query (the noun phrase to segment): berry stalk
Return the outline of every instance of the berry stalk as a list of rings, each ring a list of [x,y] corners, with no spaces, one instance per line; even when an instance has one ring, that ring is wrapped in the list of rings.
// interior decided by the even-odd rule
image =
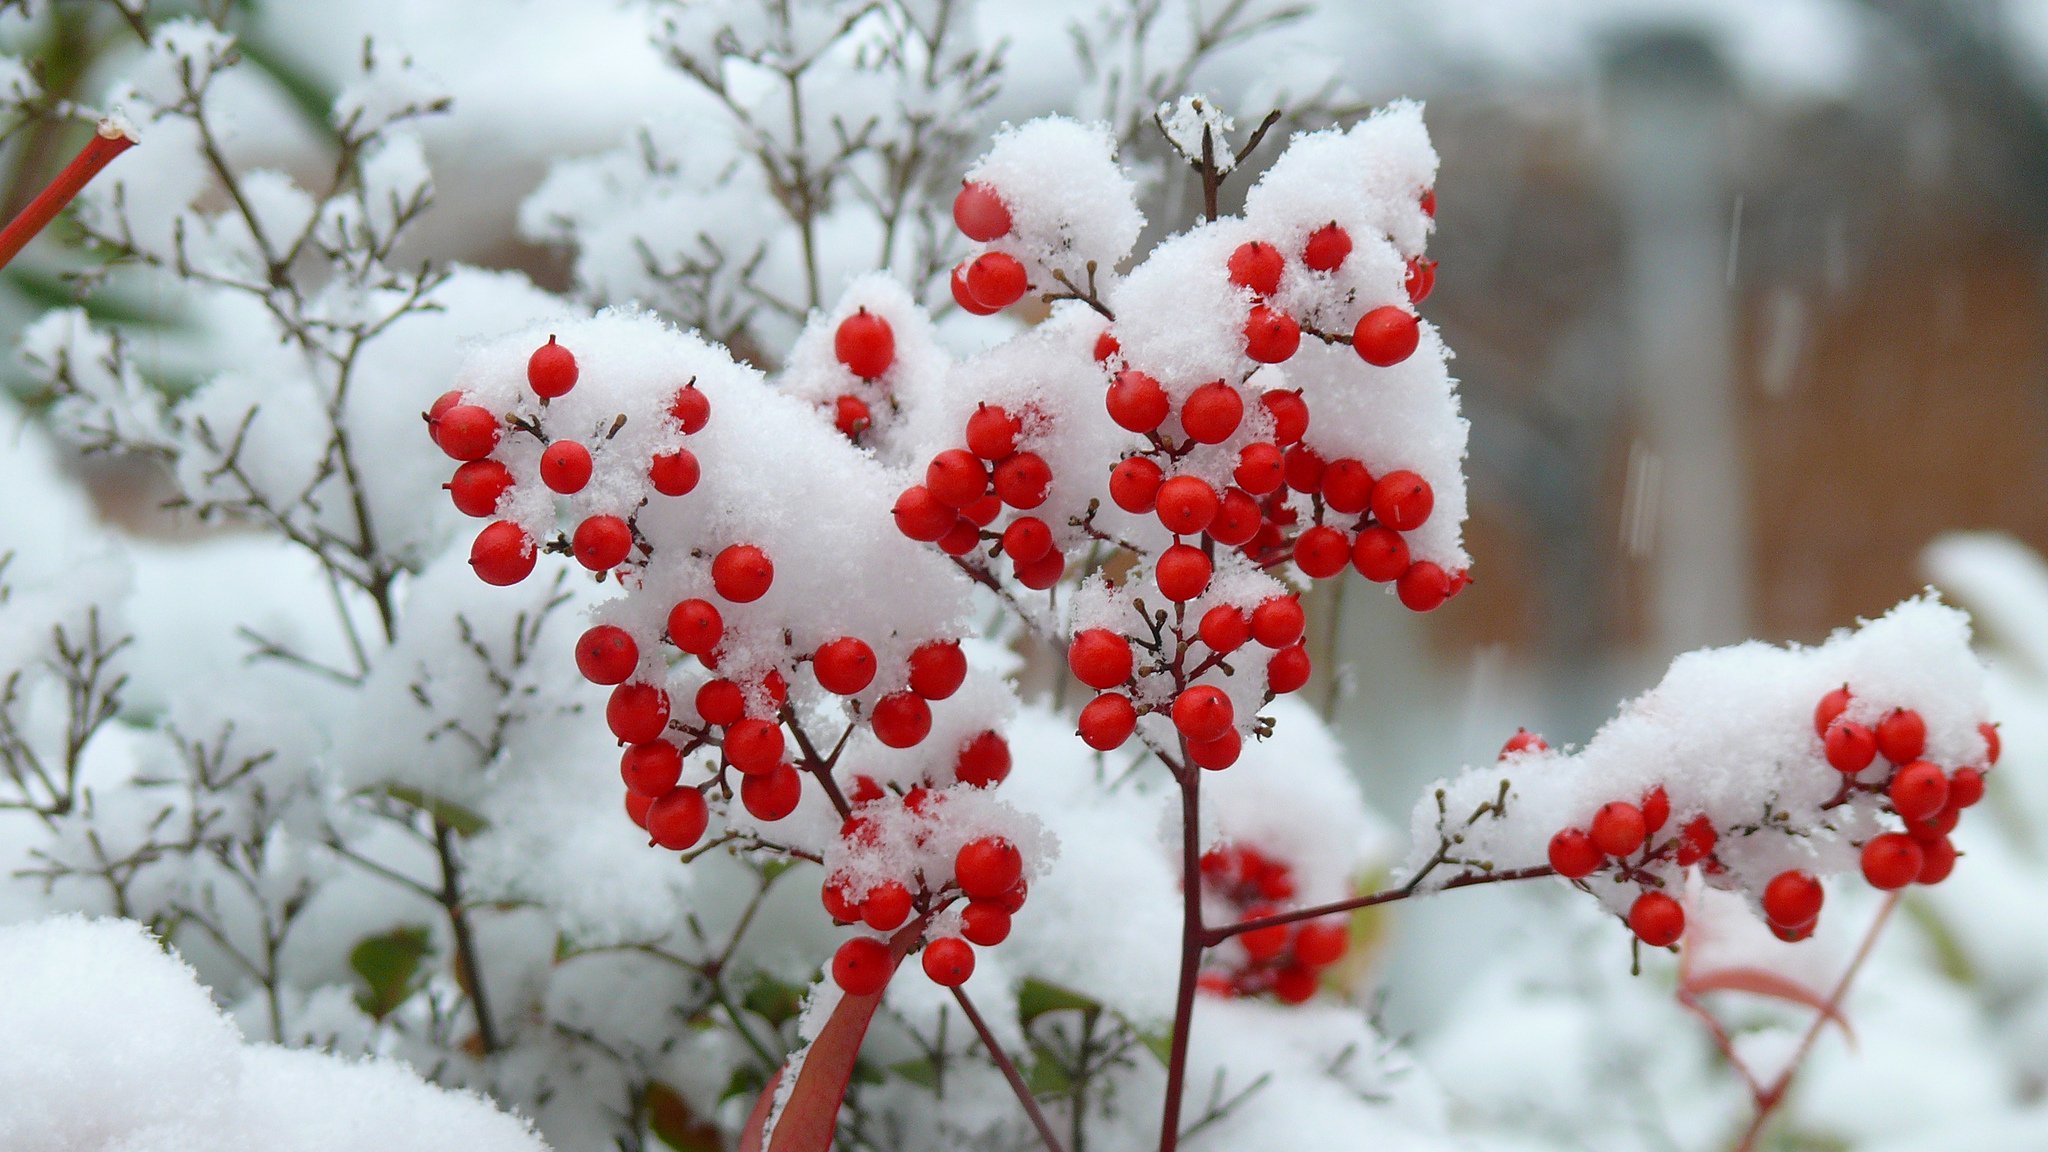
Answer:
[[[1186,1067],[1196,993],[1207,934],[1203,924],[1199,786],[1201,770],[1189,760],[1186,739],[1182,739],[1181,767],[1177,770],[1182,796],[1182,837],[1183,915],[1180,968],[1163,1106],[1159,1152],[1175,1152],[1178,1143]]]
[[[4,268],[31,240],[45,228],[106,165],[137,142],[125,127],[110,119],[103,119],[98,125],[95,134],[66,167],[0,231],[0,268]]]

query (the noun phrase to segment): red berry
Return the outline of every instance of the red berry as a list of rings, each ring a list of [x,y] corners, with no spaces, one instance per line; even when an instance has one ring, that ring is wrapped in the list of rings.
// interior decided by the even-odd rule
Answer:
[[[988,242],[1008,234],[1012,227],[1011,214],[1003,199],[991,185],[979,182],[965,181],[956,196],[953,206],[953,218],[960,231],[970,239],[979,242]]]
[[[874,734],[885,745],[895,748],[912,747],[923,741],[930,731],[932,720],[930,707],[923,698],[909,691],[888,694],[875,703],[870,721]]]
[[[1342,958],[1348,948],[1348,935],[1343,923],[1333,920],[1313,920],[1301,925],[1296,933],[1293,950],[1295,958],[1299,963],[1315,968],[1326,967]]]
[[[1288,925],[1282,924],[1253,929],[1239,934],[1237,938],[1249,958],[1255,962],[1262,963],[1277,959],[1286,949],[1289,934]],[[1269,905],[1255,905],[1247,910],[1243,922],[1257,921],[1278,914],[1280,910]]]
[[[1277,651],[1269,662],[1267,670],[1269,690],[1276,695],[1284,695],[1297,691],[1307,683],[1312,671],[1312,663],[1303,645],[1299,643]]]
[[[679,390],[672,399],[669,410],[670,415],[677,420],[683,432],[689,436],[701,430],[708,422],[710,411],[709,399],[692,381]]]
[[[1549,746],[1542,736],[1523,727],[1518,727],[1517,732],[1505,742],[1498,755],[1498,759],[1505,760],[1511,756],[1534,751],[1547,751]]]
[[[1375,525],[1362,530],[1353,543],[1351,560],[1354,566],[1368,580],[1384,583],[1399,579],[1410,567],[1410,554],[1406,542],[1397,532],[1382,526]]]
[[[1634,805],[1621,801],[1605,804],[1595,815],[1591,824],[1591,838],[1595,846],[1608,855],[1618,857],[1630,856],[1642,846],[1647,834],[1647,826],[1642,811]]]
[[[1014,520],[1001,535],[1001,550],[1015,563],[1026,563],[1040,558],[1052,549],[1054,543],[1051,531],[1044,521],[1036,517],[1026,516]]]
[[[1978,730],[1986,745],[1986,763],[1994,767],[1999,761],[2002,750],[2002,741],[1997,726],[1989,722],[1979,723]]]
[[[1264,601],[1255,608],[1250,617],[1250,633],[1263,646],[1276,649],[1285,648],[1299,641],[1305,628],[1305,614],[1296,598],[1292,596],[1280,596]]]
[[[1770,923],[1780,928],[1795,929],[1812,924],[1820,913],[1824,898],[1824,889],[1816,878],[1805,871],[1785,871],[1773,877],[1766,886],[1761,899],[1763,910]]]
[[[1287,487],[1305,494],[1311,494],[1319,491],[1325,464],[1320,454],[1304,445],[1298,444],[1285,450],[1283,466]]]
[[[1263,305],[1255,305],[1248,315],[1244,325],[1246,356],[1260,363],[1275,364],[1284,362],[1294,355],[1300,345],[1300,326],[1291,316]]]
[[[659,738],[667,727],[670,715],[670,702],[667,692],[643,681],[617,685],[608,699],[606,717],[609,728],[619,740],[629,744],[651,742]]]
[[[644,830],[647,826],[647,814],[655,798],[636,794],[629,791],[625,795],[625,805],[627,813],[632,822]]]
[[[1896,890],[1914,882],[1918,877],[1925,860],[1921,847],[1910,837],[1896,832],[1876,836],[1864,846],[1861,858],[1861,867],[1864,877],[1873,887],[1883,890]]]
[[[975,455],[963,449],[948,449],[937,454],[928,465],[924,486],[942,503],[957,509],[972,503],[988,493],[989,485],[989,469]]]
[[[1203,614],[1198,626],[1198,635],[1211,650],[1219,654],[1227,654],[1241,647],[1251,636],[1252,625],[1249,617],[1240,609],[1231,605],[1216,605]]]
[[[1016,441],[1022,430],[1022,422],[1002,408],[989,405],[979,405],[967,421],[965,432],[966,443],[970,451],[984,460],[997,461],[1007,457],[1016,451]]]
[[[661,847],[675,851],[687,850],[700,840],[708,824],[708,808],[701,794],[694,788],[678,787],[653,800],[647,812],[646,826],[653,842]]]
[[[1331,272],[1340,267],[1353,249],[1353,244],[1348,232],[1333,222],[1313,231],[1307,239],[1304,249],[1303,262],[1306,267],[1318,272]]]
[[[1078,734],[1088,746],[1099,751],[1109,751],[1121,746],[1130,736],[1134,730],[1137,717],[1134,706],[1127,697],[1119,693],[1105,693],[1098,696],[1082,709],[1079,717]]]
[[[861,903],[861,919],[869,927],[879,931],[891,931],[903,924],[908,918],[913,906],[913,896],[901,882],[886,879],[871,889]]]
[[[877,670],[876,658],[871,647],[856,637],[842,637],[822,644],[813,655],[812,668],[820,686],[837,695],[850,696],[862,691],[873,681]]]
[[[724,757],[742,773],[749,774],[771,771],[782,759],[786,746],[785,738],[778,723],[760,718],[744,718],[728,726],[723,741]]]
[[[1677,863],[1681,866],[1689,866],[1703,860],[1711,854],[1718,840],[1718,833],[1708,817],[1701,815],[1688,822],[1681,831],[1678,851],[1676,855]]]
[[[1847,775],[1853,775],[1868,767],[1876,757],[1878,748],[1876,736],[1869,727],[1850,721],[1838,720],[1828,728],[1824,741],[1825,754],[1830,766]]]
[[[1093,359],[1100,363],[1105,363],[1120,352],[1120,344],[1111,330],[1105,329],[1097,338],[1093,351]]]
[[[980,531],[972,521],[963,515],[955,518],[953,525],[936,543],[940,550],[950,556],[963,556],[977,547],[981,540]]]
[[[542,454],[539,466],[541,479],[549,489],[562,494],[572,494],[581,490],[589,481],[593,468],[590,452],[581,444],[571,440],[556,440]]]
[[[1299,391],[1272,390],[1262,394],[1260,402],[1275,423],[1274,442],[1283,448],[1299,442],[1309,426],[1310,413]]]
[[[1006,839],[995,835],[969,841],[959,849],[955,859],[955,877],[962,891],[971,899],[997,899],[1005,897],[1022,878],[1023,860],[1017,848]]]
[[[1188,759],[1202,769],[1219,770],[1229,767],[1237,761],[1242,752],[1242,737],[1233,727],[1215,739],[1206,741],[1189,740],[1187,744]]]
[[[1423,189],[1419,196],[1419,207],[1426,217],[1433,219],[1436,213],[1436,194],[1433,188]]]
[[[1211,741],[1219,739],[1234,726],[1235,719],[1233,706],[1228,696],[1220,689],[1210,685],[1197,685],[1185,689],[1173,702],[1171,713],[1175,725],[1182,734],[1192,741]]]
[[[894,972],[895,962],[887,945],[873,937],[857,936],[844,941],[835,952],[831,967],[834,982],[849,996],[871,996],[882,993]]]
[[[742,543],[728,546],[714,558],[711,571],[714,588],[721,597],[732,603],[747,603],[757,600],[766,593],[773,581],[774,571],[772,559],[756,545]]]
[[[533,542],[519,526],[511,522],[500,520],[485,527],[474,540],[469,563],[480,579],[493,586],[506,586],[518,583],[533,571],[537,558]]]
[[[514,486],[514,479],[505,465],[495,460],[469,460],[458,467],[447,487],[457,509],[466,515],[479,518],[493,515],[502,496]]]
[[[1157,464],[1145,457],[1131,457],[1119,462],[1112,471],[1110,477],[1110,493],[1113,501],[1123,510],[1135,514],[1142,514],[1152,511],[1156,506],[1157,493],[1162,483],[1162,470]]]
[[[1294,559],[1305,574],[1315,579],[1329,578],[1342,571],[1351,556],[1351,542],[1341,530],[1325,525],[1319,525],[1304,531],[1296,541]]]
[[[1002,943],[1011,931],[1011,914],[999,906],[981,901],[969,901],[961,913],[961,935],[973,944],[989,947]]]
[[[1230,547],[1245,545],[1256,537],[1263,525],[1263,517],[1257,501],[1240,489],[1234,487],[1225,492],[1216,515],[1206,530],[1217,543]]]
[[[575,558],[582,566],[593,571],[607,571],[624,562],[632,549],[633,534],[626,522],[617,516],[598,515],[587,518],[579,524],[572,537],[572,551]]]
[[[1358,355],[1368,363],[1380,367],[1388,367],[1406,360],[1419,345],[1419,323],[1413,315],[1393,306],[1382,306],[1366,312],[1357,323],[1353,334],[1354,348]]]
[[[802,776],[791,764],[779,763],[769,770],[743,776],[739,791],[742,804],[751,815],[764,822],[779,821],[792,813],[801,801]]]
[[[1371,498],[1372,513],[1380,523],[1397,531],[1412,531],[1424,524],[1433,509],[1433,490],[1424,479],[1412,471],[1402,470],[1385,474],[1374,486]]]
[[[580,672],[593,684],[614,685],[626,681],[638,666],[639,656],[637,645],[632,636],[623,629],[612,625],[597,625],[587,630],[578,640],[575,651],[575,659]]]
[[[992,306],[984,304],[973,295],[968,278],[969,264],[964,262],[955,266],[951,273],[950,288],[954,300],[963,310],[973,315],[986,316],[1000,311],[1002,306]]]
[[[1628,917],[1629,926],[1643,942],[1653,947],[1667,947],[1676,943],[1683,934],[1685,923],[1683,907],[1670,896],[1660,892],[1646,892],[1639,896],[1631,907]]]
[[[1980,802],[1984,795],[1985,787],[1983,775],[1977,768],[1964,767],[1956,770],[1950,779],[1948,804],[1955,809],[1969,808]]]
[[[746,706],[745,694],[738,685],[724,678],[717,678],[707,682],[699,688],[694,698],[694,706],[700,718],[708,724],[719,726],[727,726],[739,723],[744,718]]]
[[[1410,302],[1419,305],[1432,293],[1436,279],[1437,262],[1418,256],[1408,260],[1404,284]]]
[[[834,334],[834,352],[836,358],[857,376],[869,379],[881,376],[893,361],[895,348],[893,330],[886,320],[863,307],[840,322]]]
[[[1406,607],[1417,612],[1433,611],[1448,599],[1452,590],[1451,578],[1435,562],[1419,561],[1412,564],[1398,579],[1396,585],[1397,596]]]
[[[1014,303],[1024,295],[1028,287],[1028,274],[1023,264],[1010,255],[1000,252],[987,252],[973,260],[968,266],[965,279],[968,291],[982,307],[1002,308]]]
[[[1233,251],[1227,262],[1229,280],[1234,285],[1248,289],[1256,295],[1267,296],[1277,292],[1285,267],[1284,257],[1277,247],[1262,241],[1252,241],[1241,245]]]
[[[1550,865],[1559,875],[1568,879],[1580,879],[1592,873],[1604,860],[1603,854],[1586,833],[1576,828],[1567,828],[1554,835],[1549,844],[1548,857]]]
[[[993,478],[995,491],[1005,504],[1020,510],[1028,510],[1042,504],[1046,498],[1052,478],[1052,470],[1041,457],[1032,452],[1017,452],[996,465]]]
[[[1233,478],[1237,485],[1252,495],[1263,496],[1278,490],[1284,482],[1284,457],[1280,449],[1271,443],[1260,441],[1248,445],[1241,450]]]
[[[1922,853],[1922,863],[1915,877],[1915,882],[1924,885],[1941,884],[1952,872],[1958,855],[1952,843],[1945,837],[1916,841]]]
[[[657,455],[650,460],[649,479],[656,491],[665,496],[682,496],[695,489],[701,477],[701,467],[695,455],[686,449],[678,449],[674,452]]]
[[[1660,785],[1654,787],[1644,795],[1640,807],[1645,826],[1646,836],[1654,835],[1664,827],[1670,816],[1670,803],[1665,789]]]
[[[1154,575],[1162,594],[1169,600],[1178,603],[1193,600],[1206,589],[1213,571],[1213,564],[1201,549],[1185,544],[1175,544],[1164,551],[1156,562]]]
[[[1312,999],[1317,989],[1317,981],[1314,973],[1300,966],[1288,966],[1273,975],[1272,990],[1276,998],[1287,1004],[1300,1004]]]
[[[684,652],[703,657],[715,651],[723,635],[722,614],[707,601],[695,598],[679,602],[668,615],[668,634],[671,642]]]
[[[666,740],[630,745],[621,756],[621,776],[630,792],[650,797],[658,797],[676,786],[682,770],[682,758],[677,747]]]
[[[1105,398],[1107,411],[1118,426],[1135,433],[1143,434],[1154,432],[1171,412],[1171,400],[1164,388],[1156,378],[1134,369],[1125,369],[1114,376]]]
[[[1174,535],[1191,535],[1201,532],[1209,526],[1220,506],[1220,497],[1206,481],[1192,476],[1177,476],[1163,482],[1157,492],[1156,512],[1161,522]]]
[[[579,371],[575,357],[566,347],[557,343],[554,336],[550,335],[548,342],[532,352],[527,367],[527,378],[530,387],[535,394],[543,399],[551,399],[565,394],[571,390],[577,381]]]
[[[975,959],[972,947],[964,940],[953,937],[942,937],[930,942],[924,949],[922,963],[925,973],[933,983],[943,987],[957,987],[965,983],[974,971]]]
[[[842,394],[833,401],[834,426],[844,435],[857,442],[862,434],[873,425],[872,411],[865,401],[851,394]]]
[[[843,877],[834,876],[821,886],[821,901],[835,923],[846,924],[860,921],[859,905],[850,899]]]
[[[1836,719],[1846,710],[1852,698],[1849,689],[1845,686],[1832,690],[1825,694],[1816,707],[1814,718],[1814,726],[1816,734],[1824,738]]]
[[[1321,481],[1321,489],[1324,502],[1332,511],[1345,515],[1361,513],[1369,506],[1375,491],[1375,479],[1361,461],[1350,458],[1341,458],[1325,466]]]
[[[440,442],[439,420],[449,410],[462,402],[463,393],[459,389],[445,392],[437,398],[424,414],[430,439],[438,446]]]
[[[962,747],[956,759],[955,774],[959,781],[978,788],[991,787],[1005,779],[1010,771],[1012,763],[1009,746],[1001,735],[993,731],[984,731],[971,738]]]
[[[924,485],[914,485],[900,494],[892,509],[892,515],[899,530],[910,539],[928,543],[938,541],[953,529],[960,517],[955,509],[941,502]]]
[[[912,652],[908,662],[910,690],[928,700],[939,700],[951,697],[964,682],[969,667],[959,642],[950,640],[935,640],[920,646]]]
[[[1070,669],[1083,684],[1099,690],[1119,686],[1130,678],[1133,667],[1132,647],[1126,638],[1105,628],[1090,628],[1077,633],[1069,645],[1068,660]]]
[[[1926,821],[1938,815],[1949,802],[1949,779],[1939,766],[1924,760],[1917,760],[1902,766],[1894,775],[1887,791],[1893,809],[1907,821]]]
[[[1016,578],[1026,587],[1035,590],[1046,590],[1058,583],[1065,570],[1065,559],[1063,554],[1055,549],[1036,560],[1015,565]]]
[[[1189,437],[1199,443],[1216,444],[1228,439],[1241,424],[1244,413],[1243,399],[1236,389],[1221,380],[1202,385],[1194,390],[1183,403],[1181,411],[1182,427]]]
[[[1909,709],[1895,709],[1880,721],[1876,729],[1878,751],[1894,764],[1904,764],[1919,758],[1925,747],[1926,729],[1924,721],[1917,712]]]
[[[444,410],[431,426],[438,444],[449,457],[461,461],[477,460],[486,457],[497,445],[501,434],[497,416],[481,406],[470,404],[456,404]]]
[[[1002,502],[998,497],[991,493],[959,509],[959,515],[977,528],[988,526],[1002,510]]]

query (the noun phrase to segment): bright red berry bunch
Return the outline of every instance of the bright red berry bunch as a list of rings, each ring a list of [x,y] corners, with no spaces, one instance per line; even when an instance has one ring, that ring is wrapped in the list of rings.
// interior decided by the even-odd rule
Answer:
[[[1323,971],[1343,958],[1350,944],[1343,918],[1335,916],[1253,928],[1236,934],[1237,949],[1212,952],[1198,986],[1207,993],[1227,998],[1270,994],[1286,1003],[1301,1003],[1313,997]],[[1213,848],[1201,857],[1204,902],[1215,905],[1218,923],[1244,924],[1284,913],[1297,894],[1292,869],[1285,863],[1249,845],[1230,843]]]

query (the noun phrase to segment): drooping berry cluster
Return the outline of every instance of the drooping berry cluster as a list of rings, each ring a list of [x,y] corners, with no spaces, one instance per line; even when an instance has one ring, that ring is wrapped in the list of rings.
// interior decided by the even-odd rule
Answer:
[[[1939,885],[1952,872],[1958,854],[1949,837],[1959,821],[1962,810],[1975,805],[1984,796],[1984,775],[1999,759],[2001,744],[1996,727],[1988,722],[1978,726],[1986,748],[1983,766],[1962,765],[1949,770],[1925,758],[1928,725],[1918,712],[1904,707],[1883,712],[1873,724],[1858,723],[1847,715],[1855,700],[1846,684],[1826,694],[1815,708],[1814,724],[1828,765],[1841,774],[1840,790],[1834,803],[1845,803],[1858,794],[1877,799],[1882,810],[1899,818],[1903,828],[1874,835],[1862,845],[1860,865],[1865,880],[1880,890],[1896,890],[1912,884]],[[1783,932],[1800,928],[1772,915],[1772,923]]]
[[[1250,929],[1233,936],[1236,948],[1211,951],[1198,986],[1205,992],[1222,998],[1270,994],[1286,1003],[1303,1003],[1314,995],[1323,971],[1343,958],[1350,944],[1343,916],[1331,916]],[[1284,913],[1297,894],[1292,870],[1286,863],[1251,846],[1232,842],[1212,849],[1201,856],[1203,895],[1216,923],[1245,923]]]

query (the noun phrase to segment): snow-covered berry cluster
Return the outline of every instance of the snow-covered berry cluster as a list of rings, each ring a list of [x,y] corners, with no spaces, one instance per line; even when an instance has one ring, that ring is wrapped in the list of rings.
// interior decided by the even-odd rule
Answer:
[[[1200,977],[1200,989],[1214,996],[1235,997],[1269,993],[1285,1003],[1304,1003],[1316,993],[1321,972],[1342,959],[1350,946],[1343,916],[1255,926],[1235,933],[1235,948],[1213,950]],[[1212,848],[1201,857],[1203,893],[1214,923],[1238,925],[1280,915],[1298,894],[1292,867],[1249,844],[1229,843]]]

